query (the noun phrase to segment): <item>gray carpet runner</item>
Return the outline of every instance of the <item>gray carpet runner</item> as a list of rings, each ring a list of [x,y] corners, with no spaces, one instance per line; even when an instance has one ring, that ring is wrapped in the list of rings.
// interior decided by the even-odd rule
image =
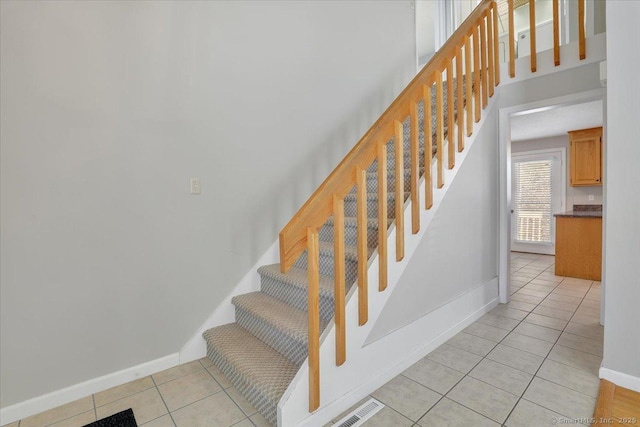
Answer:
[[[287,274],[281,273],[279,264],[262,266],[258,270],[261,280],[261,291],[236,296],[231,300],[235,307],[236,322],[207,330],[203,335],[207,343],[207,355],[245,397],[274,426],[277,422],[277,404],[289,384],[307,357],[307,255],[305,251]],[[333,218],[330,217],[319,232],[320,244],[320,303],[321,331],[328,325],[334,314],[334,283]],[[358,260],[356,246],[357,236],[355,187],[345,198],[345,274],[347,293],[356,280]],[[378,230],[377,161],[367,171],[367,221],[369,256],[376,249],[378,242]],[[388,155],[388,223],[391,224],[395,216],[394,202],[395,198],[394,137],[387,143]],[[405,200],[409,197],[410,183],[410,118],[404,120],[404,168]],[[423,103],[419,103],[420,175],[424,172],[424,152]],[[432,90],[432,129],[436,128],[435,107],[435,90]],[[445,84],[444,108],[446,112],[446,88]],[[429,148],[435,153],[435,135],[433,136],[434,146]],[[445,113],[444,122],[446,128],[447,118]]]

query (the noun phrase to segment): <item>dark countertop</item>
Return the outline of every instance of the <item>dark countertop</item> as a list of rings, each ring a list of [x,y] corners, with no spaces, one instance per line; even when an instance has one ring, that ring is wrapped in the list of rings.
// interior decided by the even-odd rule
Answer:
[[[554,217],[563,217],[584,218],[602,218],[602,211],[567,211],[563,212],[554,214]]]

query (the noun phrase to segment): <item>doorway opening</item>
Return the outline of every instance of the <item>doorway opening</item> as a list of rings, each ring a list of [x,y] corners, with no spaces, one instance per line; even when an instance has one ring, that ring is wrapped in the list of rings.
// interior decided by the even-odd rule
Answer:
[[[512,151],[511,167],[512,173],[511,195],[512,205],[512,214],[511,251],[550,255],[555,255],[555,222],[552,215],[564,210],[566,195],[566,147],[559,147],[555,149],[524,151]]]
[[[555,214],[571,210],[574,204],[603,204],[603,187],[572,187],[567,185],[569,166],[566,159],[569,145],[568,131],[603,125],[603,109],[605,89],[597,90],[501,109],[499,115],[500,138],[499,143],[500,188],[499,289],[500,303],[509,302],[509,282],[511,266],[511,251],[550,255],[555,253]]]

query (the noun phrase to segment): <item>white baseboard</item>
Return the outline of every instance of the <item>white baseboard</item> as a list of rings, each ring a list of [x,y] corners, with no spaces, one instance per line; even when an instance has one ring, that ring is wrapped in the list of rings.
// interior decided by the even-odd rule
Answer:
[[[99,377],[52,392],[0,409],[0,425],[5,425],[76,400],[107,389],[156,373],[175,366],[179,364],[179,354],[175,353],[170,355],[129,368]]]
[[[611,382],[618,386],[635,391],[640,393],[640,377],[636,377],[606,368],[601,367],[599,371],[599,377],[606,380]]]
[[[326,424],[337,414],[343,412],[353,406],[365,396],[376,390],[393,378],[400,374],[431,352],[498,305],[500,300],[496,297],[461,320],[433,339],[408,354],[388,369],[372,378],[333,402],[323,407],[298,423],[296,427],[309,427]],[[448,311],[457,306],[462,299],[475,292],[490,288],[497,288],[499,281],[495,278],[438,309],[444,312]],[[414,323],[420,323],[425,321],[426,317]]]
[[[0,427],[5,425],[90,395],[184,363],[199,359],[206,356],[206,344],[202,336],[203,332],[210,328],[235,321],[235,312],[230,300],[233,296],[259,290],[260,286],[260,278],[256,271],[259,266],[278,263],[279,249],[277,240],[255,264],[189,340],[179,352],[104,376],[93,379],[0,409]]]

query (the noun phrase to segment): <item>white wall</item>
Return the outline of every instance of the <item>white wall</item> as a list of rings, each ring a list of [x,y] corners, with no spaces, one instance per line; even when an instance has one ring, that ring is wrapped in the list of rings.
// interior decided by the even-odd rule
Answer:
[[[640,121],[637,116],[640,109],[640,88],[637,71],[640,66],[640,52],[636,49],[628,49],[629,40],[640,40],[640,28],[637,24],[640,14],[640,2],[607,1],[607,139],[605,159],[605,210],[604,214],[605,240],[605,324],[603,368],[600,375],[622,386],[640,391],[640,334],[638,330],[638,304],[640,300],[640,222],[640,192],[636,191],[640,183],[640,145],[637,140],[640,133]]]
[[[443,231],[441,227],[471,228],[457,222],[453,224],[442,217],[441,208],[451,214],[451,205],[459,205],[457,198],[466,191],[463,187],[471,185],[480,163],[486,166],[495,161],[496,151],[497,126],[495,102],[484,110],[482,120],[474,126],[476,132],[466,140],[464,152],[456,154],[456,169],[444,169],[444,187],[434,189],[433,206],[430,210],[420,210],[420,232],[405,235],[405,256],[401,262],[395,262],[395,244],[389,244],[388,287],[381,293],[377,288],[379,269],[377,253],[370,260],[368,271],[368,323],[358,327],[358,300],[355,286],[347,297],[345,320],[347,331],[347,357],[345,365],[335,366],[335,328],[331,323],[321,336],[320,361],[320,409],[310,414],[308,410],[308,364],[304,363],[278,405],[279,422],[285,426],[313,427],[323,425],[393,378],[498,304],[498,280],[493,273],[487,281],[479,283],[463,283],[465,290],[453,298],[445,297],[432,291],[429,295],[436,295],[439,305],[412,322],[385,336],[372,336],[373,329],[378,329],[377,320],[388,310],[387,305],[401,287],[424,287],[425,275],[420,266],[424,264],[425,240],[429,240],[434,226]],[[475,267],[481,263],[486,271],[495,271],[495,262],[482,262],[496,255],[478,252],[466,258],[471,266],[469,275],[456,275],[463,281],[482,280]],[[440,277],[450,274],[450,264],[437,265],[427,275]],[[482,218],[482,223],[495,221],[490,212],[476,212],[475,218]],[[411,223],[411,210],[409,206],[404,211],[405,224]],[[479,172],[483,179],[497,173],[495,169]],[[388,242],[394,242],[396,229],[391,227]],[[446,248],[460,249],[458,245],[446,242]],[[487,231],[489,240],[497,241],[495,228],[493,236]],[[424,194],[424,180],[420,187],[420,194]],[[435,164],[432,168],[435,177],[436,169]],[[496,184],[489,182],[489,187]]]
[[[1,11],[1,333],[1,407],[5,407],[45,393],[177,352],[274,240],[280,229],[415,73],[415,34],[413,9],[405,1],[203,2],[25,2],[0,1]],[[190,176],[201,177],[202,195],[189,195]]]
[[[551,55],[546,55],[545,61],[539,59],[537,76],[527,76],[528,58],[516,62],[516,77],[512,83],[505,72],[501,77],[501,87],[510,89],[501,89],[498,101],[500,108],[526,104],[601,88],[599,70],[599,62],[579,63],[570,68],[555,72],[551,60]],[[601,52],[589,52],[589,46],[585,62],[596,56]],[[565,60],[562,64],[571,62],[571,58],[564,56]],[[525,64],[523,72],[517,67],[521,64]],[[545,74],[544,68],[548,69],[549,73]],[[520,75],[527,80],[519,80]],[[506,67],[502,67],[502,72],[506,71]],[[577,48],[572,54],[576,53],[577,58]]]
[[[603,191],[602,186],[574,187],[570,185],[570,165],[567,163],[566,172],[566,208],[563,208],[563,211],[567,211],[572,210],[574,204],[603,204]],[[567,155],[567,162],[570,162],[569,149],[569,139],[568,135],[531,140],[527,140],[512,142],[511,149],[512,153],[516,153],[537,150],[542,150],[556,148],[565,148]],[[595,196],[593,201],[588,200],[589,195]]]
[[[437,8],[437,2],[433,0],[416,0],[415,5],[416,23],[417,53],[419,65],[425,64],[435,51],[435,31]]]
[[[536,25],[553,19],[553,4],[552,0],[535,0],[535,15]],[[514,10],[514,30],[516,35],[521,31],[529,29],[530,25],[529,5],[527,4]],[[506,29],[508,32],[508,27]],[[508,17],[507,22],[508,24]]]
[[[497,156],[498,142],[495,119],[491,118],[483,126],[478,141],[472,146],[466,159],[429,226],[425,238],[421,241],[367,339],[367,343],[375,341],[413,322],[497,276],[498,232],[498,177]]]

